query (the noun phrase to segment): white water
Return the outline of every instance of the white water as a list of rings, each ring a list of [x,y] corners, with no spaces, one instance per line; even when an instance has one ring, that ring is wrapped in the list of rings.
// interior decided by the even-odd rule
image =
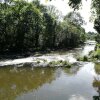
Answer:
[[[63,61],[67,61],[71,63],[73,63],[77,62],[76,58],[74,57],[74,53],[75,53],[73,49],[72,52],[72,53],[58,54],[54,53],[56,54],[47,54],[42,56],[36,57],[32,56],[34,57],[30,57],[18,59],[11,60],[3,61],[0,62],[0,66],[11,65],[15,65],[27,63],[32,63],[37,65],[35,66],[41,65],[45,65],[52,61],[57,61],[62,60]],[[83,55],[88,55],[89,52],[93,50],[94,50],[95,46],[95,41],[87,41],[86,44],[83,49],[80,50],[82,56]],[[35,64],[37,63],[38,60],[39,62],[39,64]]]
[[[95,47],[96,43],[95,41],[87,41],[82,53],[82,55],[88,55],[90,51],[93,51]]]

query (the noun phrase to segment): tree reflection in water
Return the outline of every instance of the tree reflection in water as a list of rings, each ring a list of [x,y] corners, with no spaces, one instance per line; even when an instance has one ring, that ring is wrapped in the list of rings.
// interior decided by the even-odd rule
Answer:
[[[96,90],[98,94],[98,96],[93,96],[93,100],[100,100],[100,76],[99,78],[100,72],[100,64],[95,64],[95,71],[97,75],[94,79],[93,84],[93,86]]]
[[[0,100],[15,100],[16,97],[22,94],[26,93],[30,91],[36,90],[44,84],[49,83],[51,83],[55,78],[54,74],[55,70],[56,69],[46,68],[34,68],[33,70],[29,67],[19,68],[15,69],[15,68],[13,69],[9,67],[5,67],[7,68],[0,68]]]
[[[95,80],[93,82],[93,86],[96,90],[98,94],[98,96],[93,96],[93,100],[100,100],[100,80],[97,80],[95,77]]]

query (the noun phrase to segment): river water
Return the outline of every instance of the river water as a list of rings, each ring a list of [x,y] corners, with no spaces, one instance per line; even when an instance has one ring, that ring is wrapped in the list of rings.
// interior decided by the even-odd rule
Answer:
[[[13,60],[1,61],[0,63],[1,67],[0,68],[0,100],[100,100],[100,63],[86,62],[81,62],[81,65],[76,65],[70,68],[63,68],[37,67],[28,67],[30,66],[16,67],[15,65],[17,61],[17,64],[23,63],[20,60],[20,59],[17,59],[12,61]],[[38,57],[38,59],[40,58],[44,59],[51,60],[59,58],[60,59],[64,59],[69,58],[69,61],[76,62],[76,61],[75,57],[80,54],[81,55],[86,55],[90,52],[88,51],[94,50],[95,45],[89,42],[82,48],[77,48],[73,50],[69,51],[57,52],[48,54]],[[30,57],[21,59],[23,61],[24,64],[25,61],[32,62],[30,61],[32,58],[32,61],[34,57]]]

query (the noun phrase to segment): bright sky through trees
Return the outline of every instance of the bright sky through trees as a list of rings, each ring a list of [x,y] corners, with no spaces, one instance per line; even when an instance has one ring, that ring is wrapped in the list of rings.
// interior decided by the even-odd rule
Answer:
[[[95,30],[93,28],[94,25],[92,24],[94,23],[89,21],[91,14],[90,10],[91,8],[91,0],[82,0],[82,9],[79,10],[79,11],[86,22],[87,24],[83,26],[85,28],[86,32],[91,31],[95,32]],[[68,6],[68,0],[53,0],[49,2],[50,1],[46,2],[45,1],[47,0],[40,0],[42,4],[49,5],[55,5],[53,6],[57,7],[57,9],[61,11],[63,15],[65,15],[69,13],[70,11],[74,11]],[[28,0],[30,1],[32,0]]]
[[[94,28],[92,27],[94,26],[93,22],[90,22],[89,20],[91,16],[91,11],[90,13],[91,7],[91,0],[82,0],[82,9],[81,9],[77,12],[80,12],[81,16],[83,17],[87,24],[83,26],[85,28],[86,32],[91,31],[95,32]],[[48,1],[47,3],[46,0],[40,0],[41,3],[45,5],[54,5],[58,10],[62,12],[63,15],[65,15],[72,11],[73,11],[68,5],[68,0],[53,0],[49,2],[49,0]],[[33,0],[26,0],[30,2],[31,1]]]

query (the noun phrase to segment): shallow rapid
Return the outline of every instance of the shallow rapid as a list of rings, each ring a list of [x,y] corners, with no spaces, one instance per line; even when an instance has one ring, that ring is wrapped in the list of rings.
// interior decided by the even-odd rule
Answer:
[[[15,65],[22,65],[23,67],[23,64],[28,63],[29,64],[30,62],[31,66],[46,66],[49,62],[53,61],[57,61],[61,60],[64,61],[68,61],[69,63],[73,63],[77,62],[76,57],[80,55],[84,55],[82,56],[87,55],[88,55],[89,52],[94,50],[96,44],[95,41],[87,41],[85,45],[86,46],[84,46],[80,48],[76,48],[72,50],[64,51],[55,52],[49,53],[41,56],[35,57],[37,56],[33,56],[25,58],[16,59],[10,60],[11,59],[8,60],[0,61],[0,66]],[[40,63],[37,63],[38,62]]]

